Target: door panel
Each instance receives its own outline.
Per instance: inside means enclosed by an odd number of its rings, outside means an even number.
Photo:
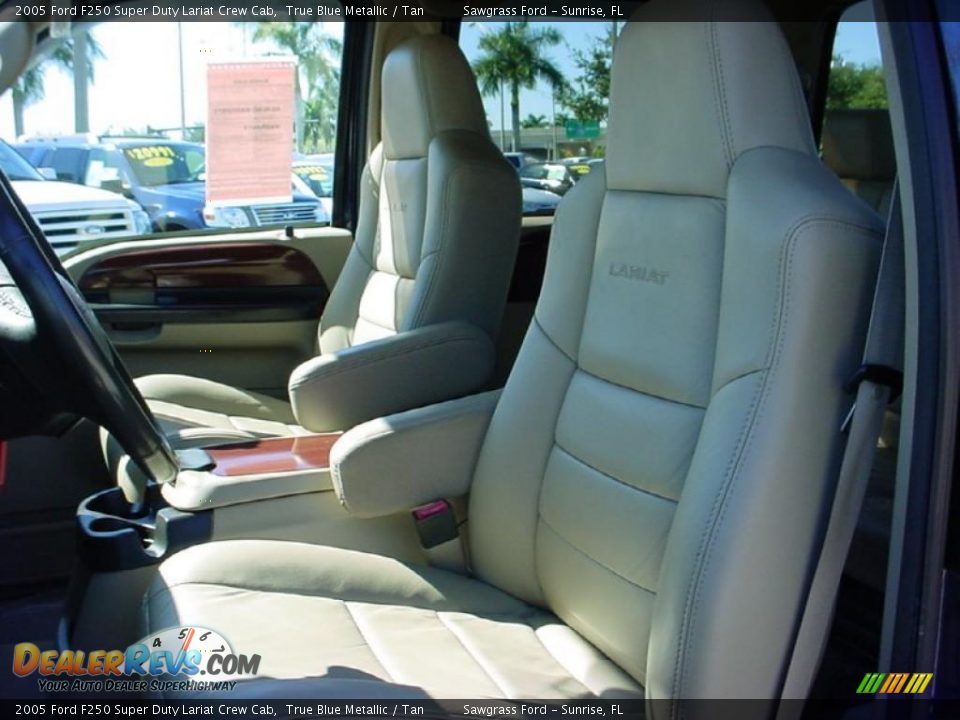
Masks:
[[[294,238],[276,231],[216,236],[180,237],[118,243],[91,249],[68,258],[65,264],[135,377],[157,373],[189,374],[285,398],[290,370],[315,352],[317,325],[330,288],[335,283],[352,242],[349,232],[332,228],[298,229]]]

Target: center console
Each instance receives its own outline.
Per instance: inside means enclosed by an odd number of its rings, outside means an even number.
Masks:
[[[182,469],[175,482],[161,486],[150,485],[142,508],[134,510],[117,487],[91,495],[78,508],[79,548],[84,563],[92,570],[117,571],[155,564],[172,553],[191,545],[213,539],[213,509],[291,496],[332,490],[329,472],[329,453],[341,432],[281,438],[267,438],[184,451]]]
[[[94,494],[82,502],[78,510],[78,549],[81,561],[73,583],[58,638],[61,647],[122,647],[138,638],[140,601],[161,561],[190,546],[213,541],[241,539],[279,540],[335,546],[386,555],[408,562],[424,562],[419,540],[409,512],[373,519],[354,518],[342,508],[331,483],[328,454],[341,433],[330,433],[283,438],[267,438],[178,451],[181,469],[174,483],[149,486],[142,508],[132,509],[119,486]],[[120,465],[131,466],[130,457],[123,457]],[[103,597],[114,599],[104,604]]]

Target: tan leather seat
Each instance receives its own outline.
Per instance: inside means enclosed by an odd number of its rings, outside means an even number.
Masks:
[[[343,429],[371,417],[477,391],[489,380],[494,361],[493,341],[497,336],[519,238],[521,198],[517,175],[490,140],[485,115],[472,71],[456,44],[444,36],[410,39],[390,53],[382,72],[382,143],[373,150],[362,177],[359,221],[354,245],[320,320],[318,347],[321,356],[296,368],[290,380],[290,403],[199,378],[175,375],[148,376],[137,384],[175,445],[202,444],[213,438],[285,435]]]
[[[851,403],[840,387],[860,362],[883,228],[818,159],[789,48],[774,23],[705,22],[707,2],[652,0],[625,28],[615,51],[606,168],[582,179],[561,204],[555,221],[543,291],[516,364],[488,424],[479,422],[478,459],[455,416],[460,400],[353,428],[334,448],[334,482],[347,510],[367,516],[469,487],[470,577],[405,565],[387,558],[323,547],[260,541],[217,543],[184,551],[163,564],[145,602],[147,630],[185,623],[215,626],[243,652],[262,654],[261,677],[243,679],[239,691],[258,696],[532,696],[775,697],[779,690],[843,449],[840,424]],[[452,479],[456,465],[445,458],[461,442],[467,480]],[[663,22],[663,13],[687,13],[692,22]],[[759,14],[762,9],[745,1],[723,6]],[[667,703],[647,707],[658,718],[676,709]]]

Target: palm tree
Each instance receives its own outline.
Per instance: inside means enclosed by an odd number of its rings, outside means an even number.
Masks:
[[[548,127],[548,120],[545,115],[529,114],[521,121],[521,127],[525,128],[536,129]]]
[[[554,28],[533,28],[526,22],[505,23],[504,28],[484,34],[477,45],[484,54],[475,61],[473,68],[477,76],[481,93],[486,96],[495,95],[505,85],[509,88],[514,150],[520,149],[520,88],[533,89],[539,80],[545,80],[555,89],[562,87],[564,83],[562,73],[545,54],[547,49],[561,43],[561,34]]]
[[[48,60],[63,71],[72,73],[74,62],[73,39],[67,39],[53,48],[49,56],[39,63],[35,64],[22,74],[12,88],[12,97],[15,127],[15,136],[18,137],[24,133],[24,111],[27,106],[44,99],[44,82],[45,64]],[[84,31],[87,60],[86,64],[88,83],[94,80],[94,62],[105,57],[101,47],[89,31]]]
[[[341,43],[335,38],[323,32],[316,24],[309,22],[263,22],[258,24],[253,36],[254,41],[268,41],[297,58],[299,69],[295,76],[295,129],[297,150],[303,146],[306,109],[308,105],[327,113],[329,103],[318,102],[318,94],[324,95],[335,94],[339,79],[339,59],[341,52]],[[301,80],[300,70],[304,74]]]

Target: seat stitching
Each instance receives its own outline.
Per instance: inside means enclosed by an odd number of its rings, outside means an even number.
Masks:
[[[487,668],[480,660],[479,656],[472,651],[451,624],[445,620],[440,611],[434,611],[439,622],[456,640],[481,671],[485,674],[503,697],[509,697],[510,695]]]
[[[577,369],[590,377],[615,387],[640,394],[657,400],[695,409],[701,410],[706,410],[706,406],[686,402],[679,400],[669,398],[636,388],[622,384],[595,374],[578,365]]]
[[[592,378],[618,388],[637,393],[657,400],[695,409],[705,410],[706,406],[697,405],[669,398],[636,388],[622,384],[595,374],[583,368],[578,361],[561,348],[558,343],[554,340],[542,325],[537,317],[533,316],[533,322],[543,334],[552,346],[575,365],[577,371],[579,371]]]
[[[282,595],[293,597],[320,599],[347,602],[335,596],[328,594],[314,594],[261,588],[248,585],[243,586],[219,582],[199,581],[184,581],[165,585],[162,589],[156,591],[148,596],[146,600],[151,600],[175,588],[200,587],[225,588],[247,592]],[[534,617],[544,612],[529,605],[529,614],[520,614],[515,611],[491,612],[485,612],[484,617],[495,619],[499,618],[508,619]],[[413,609],[436,612],[435,608],[420,604],[407,604],[402,607]],[[383,606],[392,606],[388,603],[379,603],[373,600],[367,601],[361,601],[353,600],[354,604],[363,604]]]
[[[686,664],[692,631],[700,604],[707,569],[712,559],[716,536],[725,519],[729,498],[754,438],[759,419],[766,404],[772,371],[779,366],[786,334],[784,328],[790,304],[790,289],[791,270],[798,239],[810,226],[823,224],[849,228],[851,224],[839,219],[812,214],[801,218],[787,231],[787,239],[781,251],[778,284],[779,309],[773,320],[768,345],[765,374],[752,402],[738,440],[737,449],[725,473],[725,477],[715,499],[711,513],[713,520],[704,528],[695,562],[695,568],[690,581],[693,592],[687,592],[675,665],[673,697],[680,697],[685,679]],[[672,715],[677,716],[679,709],[675,707]]]
[[[579,348],[583,338],[583,333],[589,302],[590,284],[588,281],[587,292],[580,314],[577,349],[577,359],[565,352],[543,327],[535,310],[532,320],[554,348],[573,365],[568,377],[560,406],[554,419],[554,426],[552,431],[553,445],[556,445],[559,420],[574,377],[579,365]],[[603,192],[600,198],[595,223],[591,223],[593,244],[589,268],[584,268],[587,278],[591,278],[596,262],[598,247],[597,237],[601,225],[608,189],[606,185],[606,174],[604,169]],[[536,514],[538,519],[550,527],[543,519],[542,504],[546,470],[552,450],[552,446],[543,463],[537,494]],[[532,547],[532,562],[537,585],[541,598],[545,597],[538,567],[538,546],[539,528],[534,528]]]
[[[390,682],[395,683],[400,682],[383,661],[375,650],[373,644],[364,632],[352,610],[348,601],[341,601],[348,615],[355,626],[360,636],[364,643],[369,649],[371,654],[384,671],[388,677]]]
[[[729,111],[725,89],[724,71],[722,57],[718,51],[719,43],[715,7],[711,2],[710,18],[706,26],[711,57],[712,75],[714,90],[714,106],[720,118],[721,137],[723,144],[725,164],[728,173],[732,167],[735,156],[735,149],[732,142]]]
[[[726,380],[710,393],[712,398],[716,396],[721,391],[728,386],[736,382],[765,371],[765,369],[761,368],[743,372]]]
[[[594,466],[572,452],[559,443],[555,441],[554,445],[560,451],[599,475],[628,489],[634,490],[657,499],[676,505],[678,501],[645,488],[631,484],[616,476],[602,470]]]
[[[533,317],[533,322],[545,337],[551,345],[567,359],[578,368],[577,361],[573,356],[568,353],[557,343],[543,326],[535,313]]]
[[[651,595],[657,595],[656,591],[628,578],[592,556],[563,536],[556,527],[549,522],[541,513],[539,519],[541,523],[557,536],[560,540],[585,558],[629,584]]]
[[[718,510],[722,505],[733,475],[738,467],[749,432],[756,420],[756,410],[767,385],[769,373],[765,372],[761,381],[754,393],[740,429],[734,451],[724,471],[724,475],[711,506],[709,517],[714,520],[705,524],[700,536],[694,561],[694,570],[688,583],[674,663],[673,686],[671,696],[679,697],[686,667],[686,658],[690,643],[692,619],[699,601],[695,597],[699,593],[704,573],[705,555],[714,535]],[[785,261],[796,230],[806,218],[802,218],[787,231],[787,241],[781,249],[778,260],[777,283],[778,312],[773,314],[767,340],[767,348],[764,364],[768,365],[775,348],[779,326],[784,316],[784,304]],[[677,719],[682,711],[679,706],[673,705],[670,715]]]
[[[397,328],[386,325],[372,318],[366,316],[358,312],[358,321],[362,320],[380,329],[387,330],[393,332],[397,332]]]

